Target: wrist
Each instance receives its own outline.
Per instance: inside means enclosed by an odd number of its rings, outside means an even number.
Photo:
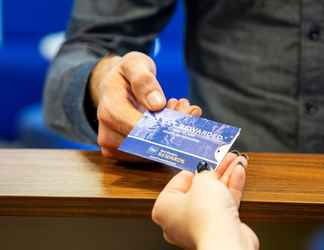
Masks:
[[[241,242],[234,242],[233,240],[225,241],[219,238],[220,237],[215,237],[215,239],[211,240],[207,240],[199,243],[197,246],[196,250],[243,250],[243,246],[239,243]]]
[[[209,228],[206,228],[203,233],[198,236],[196,240],[196,250],[214,250],[218,249],[223,250],[243,250],[244,248],[242,241],[242,237],[240,227],[240,225],[235,223],[230,223],[230,219],[226,219],[227,224],[222,222],[222,219],[219,219],[217,224],[211,223]],[[225,225],[221,228],[220,225]]]
[[[121,59],[121,57],[113,54],[106,56],[101,59],[94,68],[91,73],[89,83],[89,91],[91,99],[95,106],[96,107],[97,107],[99,102],[100,86],[101,83],[104,78],[113,67],[117,64],[118,64]]]

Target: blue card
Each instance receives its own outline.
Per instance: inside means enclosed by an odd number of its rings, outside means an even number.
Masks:
[[[187,170],[194,172],[199,162],[203,160],[209,164],[213,168],[217,167],[231,147],[239,135],[241,129],[229,125],[191,116],[169,109],[165,109],[159,112],[145,112],[142,118],[119,147],[119,150],[138,156],[174,167]]]

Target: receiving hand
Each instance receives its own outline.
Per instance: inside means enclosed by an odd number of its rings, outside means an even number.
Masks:
[[[225,158],[216,171],[204,171],[195,175],[191,172],[183,171],[176,175],[166,186],[157,199],[152,212],[152,220],[162,228],[165,239],[170,243],[185,249],[191,249],[206,250],[210,249],[243,250],[255,250],[259,248],[259,242],[257,237],[253,231],[245,224],[240,221],[238,210],[245,182],[245,169],[247,166],[247,158],[230,153]]]

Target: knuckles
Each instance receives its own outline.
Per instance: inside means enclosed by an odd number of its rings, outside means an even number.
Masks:
[[[112,157],[112,153],[107,149],[103,149],[102,147],[101,151],[102,155],[106,158],[111,158]]]
[[[141,52],[135,51],[131,51],[133,52],[130,52],[123,56],[125,57],[122,57],[126,60],[132,60],[136,59],[134,60],[145,58],[145,59],[150,58],[147,55]]]
[[[123,122],[121,117],[122,115],[123,109],[119,109],[115,106],[119,104],[115,102],[108,102],[110,103],[103,102],[99,104],[97,114],[97,118],[99,122],[99,124],[103,124],[111,130],[120,133],[121,135],[125,135],[128,134],[131,129],[131,125],[127,124],[127,122]]]
[[[106,136],[102,133],[99,132],[97,140],[98,144],[103,147],[110,149],[116,149],[120,146],[119,145],[115,140],[113,137],[114,136]]]
[[[99,130],[98,137],[97,141],[99,145],[107,147],[115,146],[113,145],[115,144],[110,142],[113,141],[106,138],[109,136],[109,133],[104,133],[103,130],[105,128],[101,129],[102,124],[104,124],[107,126],[105,127],[114,128],[116,127],[116,120],[114,117],[114,115],[112,111],[111,113],[111,109],[103,107],[103,105],[100,105],[99,104],[97,117],[99,122]],[[107,134],[107,136],[104,135]]]
[[[123,56],[121,63],[119,65],[122,71],[125,72],[130,72],[132,68],[133,68],[139,64],[144,64],[154,75],[156,72],[156,66],[152,58],[151,58],[147,55],[141,52],[133,51],[134,52],[130,52]]]
[[[117,122],[118,124],[118,113],[116,110],[115,105],[117,105],[117,103],[112,102],[114,101],[109,101],[109,98],[104,98],[100,103],[98,107],[97,114],[97,116],[99,123],[103,123],[110,127],[114,128],[116,124]]]
[[[101,102],[98,106],[97,111],[97,118],[100,124],[101,122],[106,123],[110,123],[111,121],[111,119],[109,119],[109,115],[107,115],[111,112],[110,111],[107,107],[108,106],[104,104],[106,103]]]
[[[155,76],[153,74],[146,72],[142,72],[144,73],[140,73],[135,76],[134,75],[132,87],[138,89],[142,89],[144,88],[155,81]]]
[[[135,61],[133,62],[138,63],[139,61],[143,61],[150,64],[154,64],[154,61],[147,55],[141,52],[135,51],[133,51],[128,53],[123,57],[124,62],[125,61]]]

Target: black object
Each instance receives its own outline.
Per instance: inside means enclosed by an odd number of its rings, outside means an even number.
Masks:
[[[319,109],[317,105],[311,102],[307,102],[306,104],[305,102],[305,109],[306,113],[310,115],[314,115],[318,110]]]
[[[211,171],[212,169],[208,164],[206,161],[200,161],[197,166],[196,168],[198,173],[205,171]]]
[[[308,33],[308,38],[313,41],[318,41],[320,38],[320,26],[318,25],[313,25],[310,29]]]

